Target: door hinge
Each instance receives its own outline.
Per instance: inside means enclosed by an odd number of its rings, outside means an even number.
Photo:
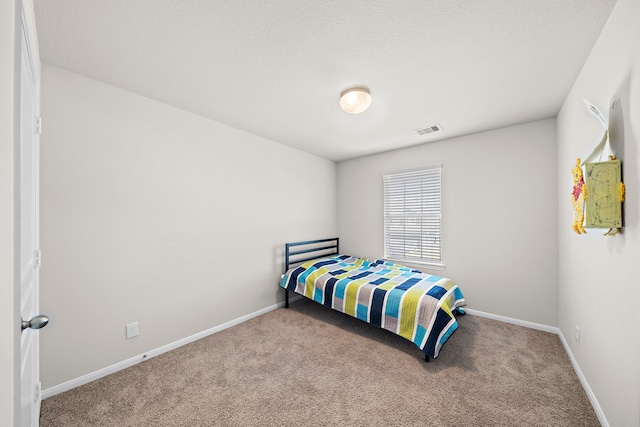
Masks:
[[[34,253],[34,268],[38,268],[41,267],[41,262],[42,258],[41,254],[41,250],[35,250]]]
[[[36,133],[39,135],[43,134],[42,133],[42,118],[40,117],[36,117]]]
[[[38,402],[41,398],[41,382],[37,382],[35,385],[34,402]]]

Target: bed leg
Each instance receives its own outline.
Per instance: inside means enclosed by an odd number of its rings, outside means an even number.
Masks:
[[[285,308],[289,308],[289,291],[287,290],[285,290]]]
[[[425,355],[425,362],[428,363],[430,362],[429,356],[426,354]]]

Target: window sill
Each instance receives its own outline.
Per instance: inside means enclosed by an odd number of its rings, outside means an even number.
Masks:
[[[441,270],[445,270],[445,265],[441,263],[435,264],[437,263],[431,263],[408,260],[388,258],[384,258],[384,259],[392,262],[401,264],[406,266],[420,269]]]

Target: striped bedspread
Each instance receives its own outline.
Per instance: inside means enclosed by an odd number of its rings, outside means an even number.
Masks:
[[[458,326],[453,312],[466,304],[461,291],[454,282],[446,278],[429,275],[405,266],[382,260],[370,260],[344,255],[337,255],[309,261],[289,270],[282,278],[279,286],[302,295],[324,305],[390,331],[415,343],[424,353],[433,358],[437,357],[442,346]]]

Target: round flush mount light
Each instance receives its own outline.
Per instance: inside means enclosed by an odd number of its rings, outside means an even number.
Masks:
[[[340,101],[339,103],[342,110],[350,114],[358,114],[363,112],[368,109],[371,104],[372,100],[369,88],[365,86],[355,86],[343,90],[340,96]]]

